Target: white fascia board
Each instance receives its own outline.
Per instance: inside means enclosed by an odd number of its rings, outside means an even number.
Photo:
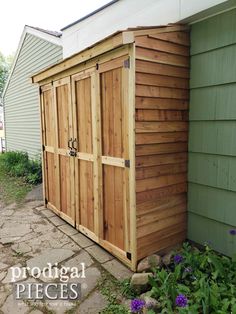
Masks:
[[[53,35],[48,34],[42,31],[36,29],[29,26],[25,26],[26,32],[37,37],[49,42],[56,45],[61,46],[62,46],[61,37],[57,37]]]
[[[6,83],[4,88],[2,96],[3,104],[4,106],[4,99],[10,80],[15,67],[17,61],[23,44],[26,36],[28,34],[30,34],[59,46],[62,46],[62,42],[61,37],[57,37],[49,34],[47,34],[39,30],[37,30],[28,26],[24,26],[24,29],[20,38],[20,39],[16,53],[14,57],[13,63],[11,69]]]

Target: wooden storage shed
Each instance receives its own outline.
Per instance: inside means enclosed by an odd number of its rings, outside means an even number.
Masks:
[[[165,250],[183,241],[186,237],[187,150],[188,132],[189,66],[189,36],[188,27],[181,25],[172,25],[163,27],[139,28],[118,32],[93,46],[33,76],[32,81],[40,85],[45,204],[74,227],[116,256],[132,269],[136,269],[137,261],[152,253]]]

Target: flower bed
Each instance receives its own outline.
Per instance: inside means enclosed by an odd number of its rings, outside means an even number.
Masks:
[[[163,265],[152,270],[154,275],[149,278],[150,287],[149,291],[136,298],[131,301],[131,313],[145,313],[149,314],[158,313],[164,313],[168,314],[175,313],[202,314],[215,313],[219,314],[236,313],[236,264],[235,260],[225,256],[216,253],[206,244],[204,250],[200,250],[185,242],[183,248],[173,255],[168,265]],[[234,236],[236,231],[230,230],[230,234]],[[145,302],[146,301],[148,297],[150,301]]]

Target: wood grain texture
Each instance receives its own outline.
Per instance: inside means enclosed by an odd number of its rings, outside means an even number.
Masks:
[[[79,187],[80,191],[79,192],[80,198],[79,200],[80,204],[79,208],[80,212],[80,224],[89,230],[93,232],[94,232],[94,204],[93,183],[93,163],[88,161],[78,160],[79,174],[79,180],[80,184]]]
[[[147,167],[157,165],[176,164],[180,163],[187,162],[187,158],[188,156],[187,152],[182,152],[184,153],[175,153],[156,155],[142,156],[136,157],[136,167],[138,168],[143,167]]]
[[[169,174],[183,173],[187,172],[187,166],[186,162],[182,162],[184,163],[175,164],[177,163],[172,164],[162,165],[152,166],[146,167],[136,168],[136,179],[138,180],[148,178],[156,177]]]
[[[181,183],[176,185],[164,187],[165,188],[160,188],[142,192],[138,193],[136,193],[136,198],[137,204],[143,203],[145,201],[151,200],[155,200],[159,198],[160,197],[168,196],[187,192],[187,183],[185,182],[186,183]]]
[[[103,167],[103,190],[104,218],[104,239],[108,241],[121,249],[124,249],[123,214],[123,210],[124,198],[123,189],[124,171],[122,168],[105,165]]]
[[[55,185],[56,187],[55,181],[56,177],[55,176],[55,169],[54,154],[46,152],[46,161],[47,177],[47,185],[46,185],[48,190],[47,192],[48,198],[48,202],[55,206],[56,204],[56,200]]]
[[[189,83],[185,78],[181,78],[164,75],[153,74],[151,73],[141,73],[137,72],[136,75],[136,83],[142,85],[149,85],[154,86],[174,88],[187,89],[189,88]]]
[[[156,110],[148,109],[150,110],[140,109],[136,109],[136,121],[188,121],[188,111],[174,110]]]
[[[188,122],[175,122],[177,121],[163,122],[164,121],[158,122],[147,121],[143,122],[136,122],[136,132],[139,133],[153,133],[158,132],[156,133],[163,132],[183,132],[188,130]]]
[[[171,99],[173,98],[175,99],[188,100],[189,96],[189,94],[188,90],[179,89],[163,87],[153,86],[140,85],[136,84],[136,96],[145,97],[165,98]]]
[[[77,130],[78,148],[80,152],[89,153],[93,153],[92,136],[92,125],[91,102],[91,78],[86,78],[76,82],[76,97],[77,119]]]
[[[54,147],[55,145],[55,120],[53,108],[52,97],[52,91],[50,90],[46,90],[43,94],[44,114],[44,123],[45,141],[44,145]]]
[[[171,132],[165,133],[167,132],[161,133],[156,132],[154,133],[137,133],[136,136],[136,144],[151,144],[166,143],[185,142],[188,140],[188,132]]]
[[[156,144],[136,145],[136,156],[154,155],[159,154],[174,153],[183,152],[187,151],[188,147],[188,143],[186,142],[181,142],[179,143],[170,143]]]
[[[154,74],[156,75],[160,75],[173,77],[182,78],[189,78],[189,69],[183,67],[172,65],[157,63],[155,59],[150,58],[146,60],[142,60],[140,56],[140,60],[138,57],[136,60],[136,70],[137,72]],[[145,51],[144,54],[145,56]]]
[[[176,55],[164,52],[162,52],[152,49],[148,49],[140,47],[136,47],[136,54],[138,59],[164,64],[170,65],[178,67],[184,67],[188,68],[189,66],[189,57]]]
[[[172,43],[167,41],[161,40],[152,35],[148,36],[141,36],[137,37],[135,42],[137,47],[141,47],[158,51],[160,51],[176,55],[187,56],[189,56],[189,48],[185,46],[177,44],[178,43]]]
[[[163,40],[163,41],[177,44],[182,45],[188,47],[190,46],[190,37],[189,32],[171,32],[171,33],[153,34],[149,35],[150,38],[153,38]]]
[[[140,97],[136,97],[136,109],[155,109],[174,110],[187,110],[188,108],[188,101],[186,100],[174,99],[164,98],[160,98]]]
[[[185,32],[173,32],[175,33],[152,34],[138,37],[136,41],[136,126],[136,191],[137,213],[137,250],[138,258],[154,253],[159,250],[165,249],[182,241],[186,236],[187,181],[188,117],[189,87],[189,35]]]

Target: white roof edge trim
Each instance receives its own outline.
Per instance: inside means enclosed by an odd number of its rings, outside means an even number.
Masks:
[[[48,34],[30,27],[31,26],[24,26],[24,27],[18,46],[12,65],[9,75],[2,94],[3,106],[4,104],[4,98],[12,75],[15,68],[16,63],[18,59],[24,40],[27,34],[30,34],[35,36],[46,41],[50,42],[54,44],[62,47],[62,42],[61,37],[56,37],[53,35]]]

